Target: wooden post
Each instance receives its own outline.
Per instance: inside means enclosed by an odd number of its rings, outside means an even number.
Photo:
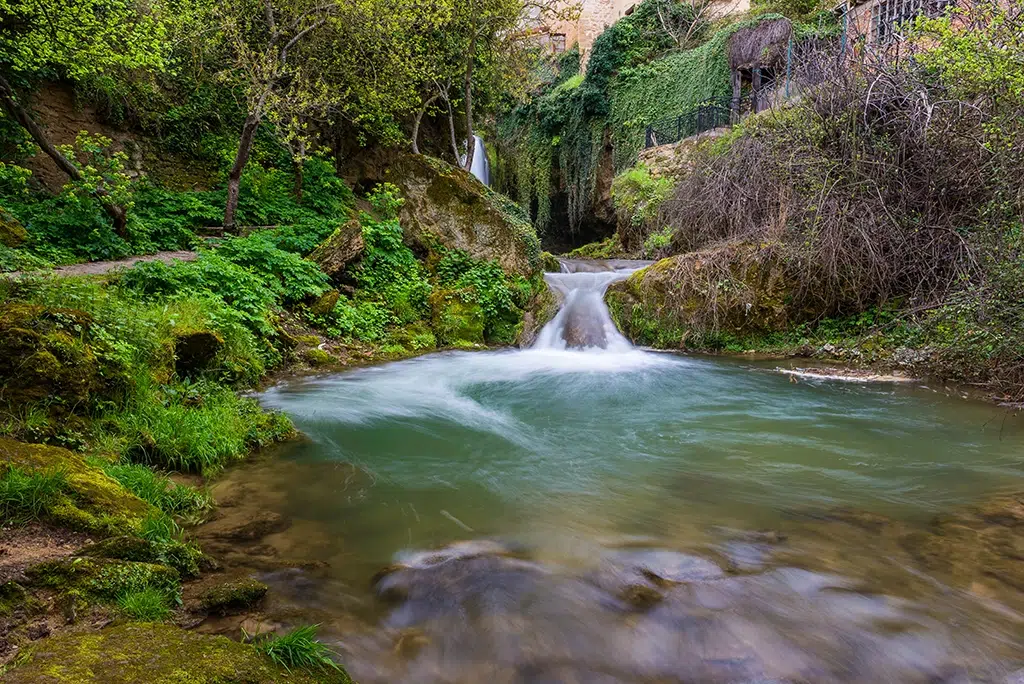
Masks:
[[[730,108],[732,112],[731,123],[738,123],[740,116],[741,79],[740,69],[735,69],[732,73],[732,100],[730,104]]]
[[[752,112],[757,113],[760,109],[760,97],[759,97],[761,89],[761,72],[760,67],[754,67],[752,70]]]

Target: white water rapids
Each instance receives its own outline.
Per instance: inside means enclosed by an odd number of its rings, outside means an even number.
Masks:
[[[636,271],[645,266],[648,262],[617,260],[594,262],[566,260],[560,260],[562,273],[545,273],[546,282],[563,297],[562,306],[555,318],[546,325],[540,333],[534,345],[533,349],[602,349],[611,352],[623,352],[633,349],[632,345],[617,329],[603,300],[607,288],[613,283],[627,278]]]

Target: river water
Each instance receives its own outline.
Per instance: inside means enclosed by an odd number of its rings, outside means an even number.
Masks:
[[[265,405],[289,414],[308,439],[280,447],[268,458],[228,475],[220,491],[244,491],[242,505],[278,513],[291,524],[252,544],[253,569],[282,596],[267,614],[285,624],[318,623],[359,682],[1024,682],[1024,621],[1017,568],[1024,563],[1024,515],[996,524],[965,511],[999,492],[1024,490],[1021,422],[1006,410],[910,385],[793,380],[772,363],[678,356],[635,349],[615,331],[600,300],[604,287],[640,264],[568,264],[565,273],[547,276],[566,304],[530,350],[445,353],[282,384],[261,396]]]

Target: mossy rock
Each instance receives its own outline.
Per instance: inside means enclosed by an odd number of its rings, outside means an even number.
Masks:
[[[365,243],[360,222],[356,219],[352,219],[337,229],[326,239],[309,255],[308,259],[318,265],[323,272],[333,279],[337,279],[342,275],[349,264],[357,260],[365,249]]]
[[[439,344],[445,346],[460,347],[484,343],[485,314],[479,304],[469,301],[471,295],[464,291],[436,289],[430,295],[432,315],[431,321],[433,330]]]
[[[177,571],[169,566],[149,563],[85,557],[74,557],[45,562],[29,568],[25,573],[30,586],[55,590],[61,593],[73,592],[100,602],[114,602],[124,593],[139,591],[149,588],[160,590],[169,596],[177,596],[180,589],[180,577]]]
[[[321,349],[313,347],[305,350],[301,353],[304,359],[310,366],[322,366],[330,364],[333,359],[329,353]]]
[[[58,684],[76,684],[88,682],[103,682],[107,684],[205,684],[344,683],[352,681],[342,672],[308,672],[299,670],[287,671],[263,656],[252,646],[232,641],[222,636],[213,636],[190,632],[172,625],[129,623],[94,632],[66,634],[44,640],[32,646],[24,662],[5,675],[5,682],[12,684],[51,682]]]
[[[0,207],[0,245],[12,248],[20,247],[28,238],[27,232],[20,221],[2,207]]]
[[[541,279],[536,293],[528,304],[515,340],[517,346],[524,348],[532,346],[543,327],[556,316],[562,304],[563,296],[551,288]]]
[[[338,290],[331,289],[322,295],[310,306],[310,310],[314,315],[321,316],[325,316],[334,310],[340,298],[340,294]]]
[[[88,407],[95,400],[120,400],[130,385],[126,369],[92,334],[93,319],[86,313],[78,310],[14,303],[0,306],[0,401],[15,405],[23,405],[45,399],[50,406],[64,406],[70,411]]]
[[[19,614],[31,614],[39,612],[44,609],[44,605],[20,584],[11,581],[0,585],[0,617],[7,617]]]
[[[402,155],[390,164],[383,180],[393,183],[399,187],[405,200],[399,214],[406,241],[421,253],[429,253],[433,244],[439,243],[447,248],[464,250],[475,260],[496,261],[506,273],[530,277],[541,269],[539,240],[529,219],[518,205],[482,184],[468,172],[439,160],[419,155]]]
[[[245,579],[240,581],[228,582],[215,586],[203,593],[200,600],[204,609],[211,613],[222,615],[236,614],[250,610],[260,603],[268,591],[268,585],[253,579]]]
[[[55,523],[70,528],[109,536],[135,533],[144,517],[156,511],[153,507],[127,490],[119,483],[106,475],[102,470],[87,463],[83,456],[59,447],[23,443],[0,436],[0,470],[14,466],[31,471],[38,470],[62,472],[65,476],[71,491],[69,496],[62,496],[56,505],[46,511],[46,517]]]
[[[417,321],[391,332],[389,338],[392,343],[401,346],[405,351],[416,352],[434,349],[437,345],[437,338],[426,321]]]
[[[159,542],[154,542],[134,536],[118,536],[95,543],[79,551],[77,555],[101,558],[114,559],[165,565],[173,568],[183,577],[198,577],[204,557],[201,551],[197,546],[174,540]]]
[[[546,251],[545,251],[540,254],[542,268],[544,272],[556,273],[561,272],[561,263],[556,256]]]
[[[779,255],[778,246],[773,244],[753,244],[739,242],[663,259],[610,286],[605,296],[612,318],[621,331],[635,343],[669,349],[718,350],[723,339],[782,331],[804,320],[805,316],[789,304],[795,285]]]
[[[225,344],[224,338],[217,332],[212,330],[183,330],[175,333],[173,342],[174,348],[174,370],[180,377],[189,377],[194,376],[213,367],[223,351]]]

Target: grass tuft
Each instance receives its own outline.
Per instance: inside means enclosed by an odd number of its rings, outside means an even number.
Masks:
[[[39,519],[45,515],[48,509],[52,507],[68,489],[68,483],[65,474],[59,471],[45,471],[29,472],[17,467],[9,467],[0,479],[0,520],[13,522],[19,524]]]
[[[148,622],[158,622],[167,619],[172,612],[166,594],[155,588],[147,588],[139,590],[127,592],[118,597],[118,606],[123,613],[133,619]]]
[[[330,657],[333,652],[315,638],[318,625],[307,625],[280,636],[274,636],[260,640],[255,645],[258,650],[278,665],[290,671],[294,668],[318,670],[342,670]]]
[[[209,494],[190,486],[176,484],[166,477],[141,464],[108,464],[103,467],[105,473],[137,496],[170,515],[188,516],[210,508],[212,504]]]

